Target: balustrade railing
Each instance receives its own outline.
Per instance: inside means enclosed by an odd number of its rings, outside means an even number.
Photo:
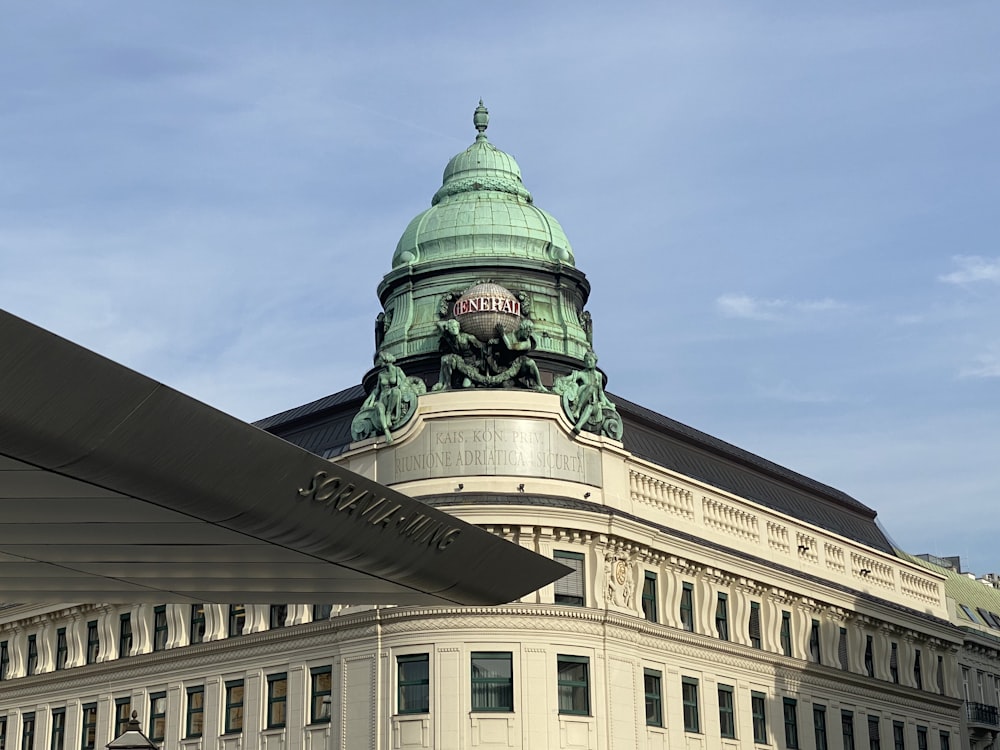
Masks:
[[[975,724],[986,725],[994,727],[1000,726],[1000,715],[998,715],[998,707],[990,705],[968,701],[966,703],[967,718],[970,724]]]

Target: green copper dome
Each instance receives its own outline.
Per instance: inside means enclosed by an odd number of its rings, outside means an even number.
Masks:
[[[488,113],[481,101],[474,114],[474,121],[478,134],[471,146],[451,159],[444,170],[443,183],[433,197],[431,207],[412,220],[397,244],[392,263],[395,268],[431,261],[499,257],[543,261],[573,265],[574,261],[572,249],[559,223],[548,213],[534,206],[532,196],[522,183],[520,168],[512,157],[489,142],[485,133],[488,122]]]
[[[474,306],[495,302],[520,321],[504,328],[517,346],[531,342],[530,360],[537,366],[542,386],[549,387],[555,378],[580,369],[592,347],[592,320],[585,308],[591,288],[584,274],[576,267],[573,252],[558,221],[535,205],[531,193],[525,188],[517,161],[487,140],[488,113],[481,101],[472,118],[477,132],[474,143],[448,161],[440,188],[435,193],[430,207],[409,223],[393,254],[392,267],[379,285],[378,294],[383,310],[376,321],[375,352],[390,354],[407,376],[422,377],[428,387],[439,384],[451,346],[450,331],[465,333]],[[498,321],[487,320],[474,336],[491,352],[500,345],[490,342]],[[454,312],[471,291],[489,288],[493,293],[472,295],[467,312]],[[492,355],[481,364],[492,367],[503,357]],[[373,388],[376,369],[366,375],[366,386]],[[495,386],[492,373],[480,385]]]

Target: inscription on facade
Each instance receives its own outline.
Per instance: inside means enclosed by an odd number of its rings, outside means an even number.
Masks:
[[[453,309],[454,317],[460,317],[466,314],[476,312],[501,312],[517,316],[521,315],[521,304],[516,298],[497,295],[480,295],[472,297],[464,297],[455,302]]]
[[[601,465],[599,451],[574,443],[553,423],[530,420],[506,419],[470,419],[427,424],[423,432],[407,444],[379,451],[377,473],[380,481],[388,484],[421,479],[454,476],[507,475],[561,479],[599,486],[601,482]]]

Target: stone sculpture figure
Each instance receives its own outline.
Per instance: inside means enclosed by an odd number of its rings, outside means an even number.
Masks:
[[[464,388],[471,387],[474,379],[480,372],[483,366],[483,345],[475,336],[461,331],[459,323],[455,318],[438,321],[437,326],[441,333],[441,348],[446,352],[442,355],[439,381],[431,389],[435,391],[454,387],[457,372],[461,375],[460,386]]]
[[[496,337],[490,340],[490,356],[494,376],[500,385],[507,387],[521,386],[535,390],[546,391],[541,382],[541,378],[536,362],[526,354],[537,346],[533,334],[533,323],[525,317],[519,324],[513,333],[509,333],[498,323]]]
[[[545,391],[537,365],[527,353],[535,348],[536,342],[532,334],[532,322],[524,318],[511,334],[501,324],[497,324],[496,335],[484,343],[474,336],[462,331],[457,320],[449,319],[437,322],[441,335],[441,348],[446,352],[442,355],[439,381],[431,389],[436,391],[458,387],[467,388],[477,386],[510,388],[521,387]]]
[[[580,323],[590,346],[593,346],[593,322],[591,314],[589,311],[582,311],[579,316]]]
[[[352,422],[352,439],[356,441],[365,439],[381,434],[385,436],[387,444],[392,442],[391,431],[401,427],[411,418],[416,409],[418,397],[426,391],[426,386],[421,379],[414,377],[407,377],[402,369],[395,364],[395,359],[389,352],[380,352],[375,363],[381,366],[375,386],[363,403],[359,412]]]
[[[556,380],[552,389],[561,396],[562,408],[567,417],[573,425],[574,432],[578,433],[583,430],[617,440],[621,439],[623,428],[622,420],[615,406],[607,397],[604,391],[602,374],[596,369],[597,358],[595,353],[591,350],[584,355],[584,369],[573,372]]]
[[[375,329],[375,345],[376,351],[380,350],[384,341],[387,325],[386,316],[385,312],[381,312],[376,316]]]

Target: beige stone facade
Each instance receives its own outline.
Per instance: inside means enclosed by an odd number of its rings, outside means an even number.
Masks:
[[[232,634],[228,607],[208,604],[193,625],[190,605],[15,607],[0,610],[0,644],[6,643],[6,672],[0,686],[0,716],[6,717],[6,750],[22,750],[26,718],[34,722],[34,749],[50,748],[61,724],[66,748],[103,747],[114,735],[124,711],[135,710],[164,748],[314,750],[318,748],[662,748],[710,750],[762,747],[831,750],[872,749],[876,731],[879,750],[954,750],[960,742],[962,635],[952,624],[941,574],[631,455],[618,441],[573,432],[554,395],[521,391],[469,390],[422,395],[417,416],[388,443],[373,440],[355,444],[335,460],[349,468],[426,501],[544,555],[568,561],[578,573],[521,601],[494,608],[333,607],[330,616],[307,605],[288,606],[281,627],[271,627],[271,608],[247,605]],[[130,653],[119,653],[123,614],[132,628]]]

